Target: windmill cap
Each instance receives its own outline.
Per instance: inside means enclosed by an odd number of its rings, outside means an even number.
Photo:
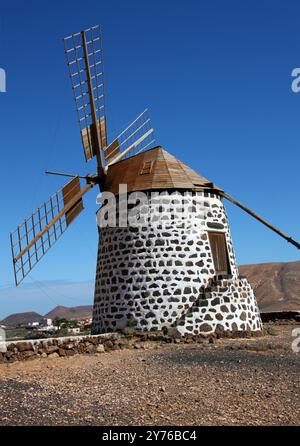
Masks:
[[[119,190],[119,184],[127,184],[127,192],[150,190],[179,189],[201,191],[206,190],[210,192],[221,192],[222,190],[213,183],[201,175],[179,160],[159,145],[153,148],[115,163],[108,167],[107,174],[104,185],[103,190],[118,194]]]

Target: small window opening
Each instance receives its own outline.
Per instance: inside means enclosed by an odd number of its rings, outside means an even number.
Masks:
[[[140,172],[140,175],[150,174],[152,169],[153,163],[153,161],[145,161],[142,168]]]
[[[228,253],[226,239],[225,234],[220,232],[208,232],[209,238],[215,270],[217,275],[224,275],[231,274],[231,272]]]

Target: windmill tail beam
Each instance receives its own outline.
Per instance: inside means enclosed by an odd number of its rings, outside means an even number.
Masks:
[[[219,194],[235,205],[243,210],[254,218],[259,221],[264,225],[283,238],[289,243],[293,245],[298,249],[300,249],[300,244],[291,237],[287,235],[261,217],[257,214],[235,199],[223,191]]]

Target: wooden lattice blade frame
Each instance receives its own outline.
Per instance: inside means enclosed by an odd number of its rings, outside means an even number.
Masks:
[[[152,147],[155,141],[154,136],[154,130],[151,125],[148,109],[146,109],[116,138],[104,149],[104,155],[108,166],[123,159],[127,158]]]
[[[95,26],[64,38],[65,52],[70,75],[82,141],[86,161],[90,160],[96,155],[101,165],[101,155],[100,150],[107,146],[106,114],[105,105],[105,94],[104,71],[102,41],[101,31],[99,26]]]
[[[24,278],[28,275],[33,268],[44,256],[54,244],[62,235],[74,219],[84,210],[82,197],[87,191],[93,187],[93,184],[88,184],[81,190],[79,177],[75,177],[62,188],[17,227],[10,235],[11,246],[16,285],[19,285]]]

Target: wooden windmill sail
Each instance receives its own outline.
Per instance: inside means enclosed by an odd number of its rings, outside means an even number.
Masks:
[[[46,202],[20,224],[10,235],[16,286],[20,283],[53,245],[58,240],[68,227],[84,209],[82,197],[97,184],[101,189],[110,166],[116,162],[143,151],[152,146],[154,142],[153,130],[147,109],[140,114],[133,122],[112,141],[108,143],[106,119],[104,71],[103,59],[102,38],[99,26],[95,26],[64,38],[65,51],[72,87],[84,153],[86,162],[96,157],[97,161],[97,173],[81,177],[75,175],[59,174],[73,177],[73,179],[65,185]],[[85,179],[87,184],[81,188],[80,179]]]
[[[99,26],[95,26],[64,38],[65,50],[80,129],[81,138],[86,162],[96,157],[98,172],[81,177],[77,175],[58,173],[73,178],[18,226],[10,235],[16,286],[23,280],[84,209],[83,196],[97,184],[101,190],[109,190],[117,193],[117,185],[123,181],[130,186],[129,190],[180,188],[186,188],[192,190],[213,190],[238,206],[299,249],[300,244],[283,233],[210,182],[159,147],[150,151],[154,143],[153,130],[147,110],[140,114],[128,127],[108,144],[102,40]],[[85,179],[86,183],[82,188],[80,180]]]

